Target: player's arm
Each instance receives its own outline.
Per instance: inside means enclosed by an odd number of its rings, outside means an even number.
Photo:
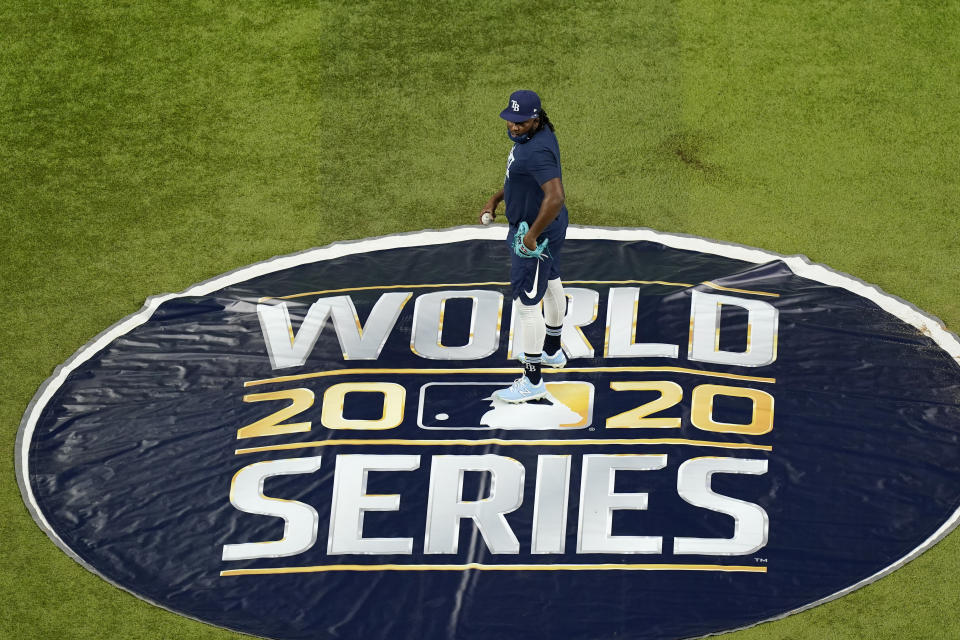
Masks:
[[[524,245],[531,250],[535,250],[537,246],[537,238],[558,216],[562,208],[565,198],[561,178],[557,177],[547,181],[541,185],[544,195],[537,217],[524,237]]]
[[[481,221],[482,223],[482,217],[484,213],[490,213],[495,219],[496,215],[496,210],[500,203],[504,198],[504,190],[502,187],[498,192],[491,197],[481,210],[480,215]]]

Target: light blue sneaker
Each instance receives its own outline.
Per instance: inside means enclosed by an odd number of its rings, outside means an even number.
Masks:
[[[541,365],[546,367],[557,368],[563,368],[567,363],[567,358],[562,348],[552,355],[548,355],[545,351],[541,353]],[[521,364],[526,364],[525,354],[522,353],[517,357]]]
[[[495,391],[493,395],[495,398],[508,403],[521,403],[546,397],[548,394],[545,384],[542,379],[538,385],[534,385],[525,375],[516,380],[509,388]]]

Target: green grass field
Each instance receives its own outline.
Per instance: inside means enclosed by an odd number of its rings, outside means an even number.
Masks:
[[[541,94],[561,142],[568,207],[574,224],[657,228],[804,256],[873,283],[960,329],[960,236],[960,6],[955,3],[711,2],[380,2],[125,2],[10,0],[0,4],[0,202],[2,264],[0,450],[0,638],[100,638],[149,639],[242,637],[163,611],[109,585],[58,551],[27,514],[15,480],[12,451],[20,418],[33,394],[56,367],[98,332],[134,311],[151,295],[174,291],[244,265],[344,239],[472,223],[484,202],[499,186],[509,142],[497,114],[514,88],[533,88]],[[960,638],[960,535],[956,532],[914,562],[865,589],[810,611],[728,636],[739,640],[834,638]]]

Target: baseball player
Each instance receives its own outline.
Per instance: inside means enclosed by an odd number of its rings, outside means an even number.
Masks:
[[[511,94],[507,108],[499,116],[507,121],[507,132],[513,144],[508,157],[504,186],[481,209],[481,222],[486,214],[495,217],[499,202],[505,201],[505,211],[509,226],[508,242],[511,258],[511,283],[513,298],[518,301],[518,343],[524,352],[520,357],[525,373],[508,388],[495,391],[494,396],[505,402],[520,403],[544,397],[547,393],[541,374],[541,366],[561,368],[568,362],[561,346],[561,331],[566,309],[566,298],[560,278],[559,261],[568,223],[568,213],[564,203],[560,156],[553,125],[542,108],[539,96],[534,91],[520,90]]]

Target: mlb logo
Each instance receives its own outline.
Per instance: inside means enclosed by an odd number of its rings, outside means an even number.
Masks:
[[[558,430],[587,429],[593,424],[594,385],[585,381],[562,381],[546,383],[550,396],[542,402],[511,405],[493,397],[492,390],[503,386],[502,382],[441,382],[428,382],[421,387],[418,414],[418,425],[421,429],[494,430]]]

